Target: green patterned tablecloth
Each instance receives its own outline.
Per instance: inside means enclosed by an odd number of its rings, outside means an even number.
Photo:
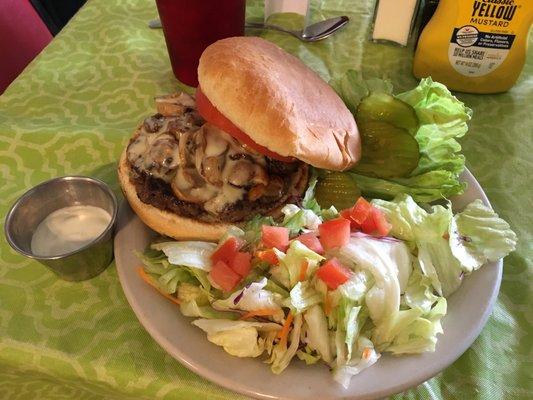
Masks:
[[[157,15],[153,0],[91,0],[0,98],[0,211],[2,220],[10,205],[27,189],[44,180],[67,174],[89,175],[105,180],[119,193],[115,170],[117,158],[139,120],[152,111],[154,95],[176,91],[177,83],[171,72],[161,30],[149,30],[146,23]],[[0,399],[232,399],[238,396],[195,375],[165,353],[141,327],[123,295],[114,264],[98,277],[82,283],[69,283],[60,280],[39,264],[16,254],[2,238],[0,251]],[[520,240],[518,249],[506,259],[500,295],[487,325],[472,347],[450,367],[429,381],[393,398],[398,399],[533,399],[532,300],[530,285],[533,257],[531,228],[533,224],[532,200],[533,150],[533,60],[530,56],[518,84],[505,95],[458,95],[475,111],[469,132],[462,142],[468,166],[484,188],[496,211],[512,225]],[[352,19],[347,29],[325,42],[305,45],[286,35],[268,32],[264,35],[297,55],[327,79],[351,68],[391,78],[398,90],[410,89],[416,83],[411,74],[412,51],[369,43],[367,39],[372,0],[324,0],[316,18],[347,13]],[[250,15],[261,16],[260,1],[253,1],[249,10]]]

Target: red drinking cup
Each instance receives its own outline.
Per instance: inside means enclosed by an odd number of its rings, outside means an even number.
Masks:
[[[197,69],[200,56],[206,47],[218,40],[228,37],[244,35],[246,0],[156,0],[157,6],[163,29],[170,60],[174,74],[178,80],[190,86],[198,87]]]

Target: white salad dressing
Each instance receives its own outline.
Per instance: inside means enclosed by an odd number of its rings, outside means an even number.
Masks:
[[[103,233],[111,221],[111,215],[103,209],[98,207],[85,205],[71,206],[59,209],[48,215],[37,227],[32,237],[31,244],[32,253],[38,256],[55,256],[67,253],[79,249],[88,244]]]

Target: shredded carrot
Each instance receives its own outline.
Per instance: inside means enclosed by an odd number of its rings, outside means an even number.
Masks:
[[[304,259],[301,264],[300,268],[299,281],[304,281],[306,278],[306,276],[309,265],[308,261],[305,259]]]
[[[332,306],[332,300],[330,295],[329,292],[326,292],[324,306],[324,312],[326,316],[329,316],[330,312],[331,314]]]
[[[281,344],[285,344],[286,346],[287,340],[287,339],[292,322],[294,317],[292,313],[289,312],[288,316],[287,316],[284,324],[278,335],[279,340],[280,339],[279,343]]]
[[[449,240],[450,237],[448,232],[445,232],[442,236],[443,239],[448,240]]]
[[[180,301],[175,297],[162,291],[151,281],[149,276],[146,273],[142,267],[139,267],[137,270],[139,276],[148,284],[154,288],[161,294],[165,297],[170,300],[174,303],[178,305],[180,304]]]
[[[261,260],[266,262],[272,265],[278,265],[279,261],[273,249],[269,249],[265,250],[260,250],[255,253],[255,256]]]
[[[263,309],[259,309],[250,311],[243,315],[242,315],[240,319],[248,319],[257,316],[267,316],[274,315],[281,311],[278,310],[280,309],[270,309],[267,308]]]
[[[362,358],[365,360],[367,360],[369,359],[371,355],[372,349],[368,347],[366,347],[363,352],[362,354]]]

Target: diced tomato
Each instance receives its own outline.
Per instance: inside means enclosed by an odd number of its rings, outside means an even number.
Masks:
[[[361,228],[362,232],[369,234],[373,234],[376,230],[377,228],[373,218],[372,219],[372,215],[371,215],[362,223]]]
[[[373,206],[366,200],[362,197],[359,197],[355,204],[350,211],[350,213],[352,220],[361,226],[370,216]]]
[[[214,265],[219,261],[221,261],[228,265],[232,264],[233,259],[242,245],[243,244],[242,240],[238,239],[234,237],[229,237],[220,247],[215,250],[211,256],[211,260]]]
[[[350,235],[350,221],[349,221],[341,217],[339,218],[322,223],[319,227],[320,241],[323,247],[326,251],[332,248],[339,247],[346,245],[349,241]]]
[[[266,250],[258,251],[256,252],[256,256],[261,260],[266,262],[272,265],[278,265],[279,261],[275,253],[272,249],[268,249]]]
[[[389,233],[392,227],[390,223],[387,221],[385,216],[382,211],[374,207],[373,206],[370,215],[362,224],[361,228],[364,233],[385,236]]]
[[[200,86],[198,86],[196,92],[196,103],[199,114],[207,121],[213,125],[221,129],[236,139],[241,143],[266,156],[274,159],[286,162],[293,162],[295,159],[291,157],[282,156],[257,143],[235,125],[214,106],[201,90]]]
[[[237,252],[230,267],[235,272],[244,278],[249,274],[251,267],[251,254],[247,252]]]
[[[289,242],[289,231],[287,228],[274,226],[263,225],[262,228],[262,238],[261,236],[262,243],[265,248],[272,248],[274,247],[283,252],[288,248]]]
[[[355,222],[351,216],[351,207],[350,209],[346,209],[341,211],[340,213],[341,217],[346,219],[346,220],[350,221],[350,225],[351,231],[355,231],[360,229],[360,225]]]
[[[324,264],[317,270],[316,274],[330,289],[334,290],[340,285],[344,283],[349,279],[351,272],[348,268],[342,265],[336,258],[332,258]]]
[[[241,280],[241,276],[231,269],[227,264],[222,261],[218,261],[213,265],[209,274],[210,277],[214,283],[221,287],[223,291],[228,292],[232,290]]]
[[[304,244],[307,248],[319,254],[324,254],[324,249],[322,245],[317,237],[314,233],[308,232],[310,233],[304,233],[294,239]]]
[[[378,235],[385,236],[389,233],[392,227],[390,223],[387,220],[383,212],[377,208],[373,207],[372,212],[372,218]]]
[[[351,213],[351,208],[347,208],[349,209],[342,210],[339,212],[340,216],[348,220],[352,220]]]
[[[378,209],[373,206],[362,197],[360,197],[351,209],[344,210],[340,213],[342,217],[350,221],[352,230],[359,229],[368,234],[377,234],[383,236],[387,235],[390,232],[391,226],[386,219],[384,214]]]

